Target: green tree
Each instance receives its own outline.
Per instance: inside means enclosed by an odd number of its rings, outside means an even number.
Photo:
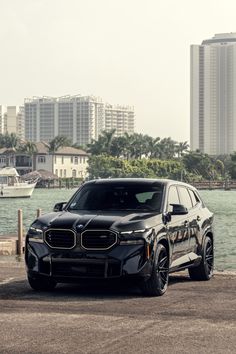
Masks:
[[[34,171],[35,167],[35,155],[37,152],[37,147],[35,143],[30,141],[27,141],[19,146],[18,151],[18,152],[23,153],[29,156],[31,165]]]
[[[200,152],[201,151],[190,151],[184,155],[183,158],[183,163],[186,170],[190,173],[203,177],[203,179],[214,179],[217,177],[217,173],[213,159],[208,155]]]
[[[127,160],[120,158],[104,155],[91,155],[88,162],[88,172],[91,178],[100,178],[123,177],[132,177],[161,178],[173,178],[178,179],[181,174],[182,164],[178,161],[165,161],[153,159],[133,159]]]
[[[103,131],[101,135],[98,138],[98,140],[91,140],[93,141],[89,144],[88,145],[88,152],[92,154],[92,155],[96,155],[105,154],[110,155],[111,153],[111,148],[115,133],[115,129],[108,131]]]
[[[5,134],[0,134],[0,147],[8,148],[12,148],[17,149],[20,143],[20,138],[16,135],[18,134],[12,133],[7,133]]]
[[[230,161],[228,166],[228,170],[229,174],[232,179],[236,179],[236,152],[233,152],[230,156]]]
[[[49,152],[54,153],[52,152],[56,152],[60,147],[68,146],[71,146],[71,140],[64,136],[56,136],[54,139],[49,142]]]
[[[185,142],[181,142],[176,144],[176,152],[178,157],[184,156],[182,155],[188,150],[189,146],[188,142],[186,140]]]

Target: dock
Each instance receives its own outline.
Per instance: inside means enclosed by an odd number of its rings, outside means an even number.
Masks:
[[[4,236],[6,235],[1,236],[0,234],[0,256],[10,256],[17,255],[18,245],[18,239],[17,235],[10,235]],[[22,249],[22,254],[24,250],[24,240],[23,242]]]
[[[203,181],[193,182],[188,182],[196,188],[200,190],[236,190],[236,180],[224,180],[220,181],[216,180],[207,180]]]

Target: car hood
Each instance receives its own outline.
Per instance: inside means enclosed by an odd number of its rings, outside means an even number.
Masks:
[[[72,228],[78,231],[82,231],[84,229],[112,229],[121,232],[140,229],[147,229],[155,226],[162,223],[162,215],[151,212],[142,212],[136,213],[128,211],[97,212],[97,211],[90,212],[82,211],[78,213],[73,212],[64,211],[60,212],[55,212],[43,215],[37,220],[45,226],[52,228]]]

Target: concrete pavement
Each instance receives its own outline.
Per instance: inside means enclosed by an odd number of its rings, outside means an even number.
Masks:
[[[97,353],[214,353],[235,353],[236,343],[236,275],[217,274],[210,282],[191,282],[186,273],[179,275],[171,276],[169,287],[165,296],[154,298],[144,298],[135,286],[128,288],[122,283],[111,284],[101,283],[86,285],[59,285],[54,292],[38,293],[31,290],[26,282],[24,266],[23,262],[17,263],[0,257],[0,354],[27,353]]]

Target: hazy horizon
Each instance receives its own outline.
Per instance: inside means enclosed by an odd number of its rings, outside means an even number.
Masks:
[[[36,96],[91,95],[100,96],[105,102],[135,106],[135,131],[153,136],[168,137],[178,141],[189,141],[190,109],[189,99],[190,77],[190,44],[199,44],[205,39],[213,37],[217,33],[236,32],[235,17],[236,3],[232,0],[227,0],[223,2],[211,0],[206,1],[172,0],[161,1],[151,0],[97,0],[50,0],[0,0],[1,21],[0,25],[1,53],[0,78],[0,104],[13,105],[23,104],[24,98]]]

